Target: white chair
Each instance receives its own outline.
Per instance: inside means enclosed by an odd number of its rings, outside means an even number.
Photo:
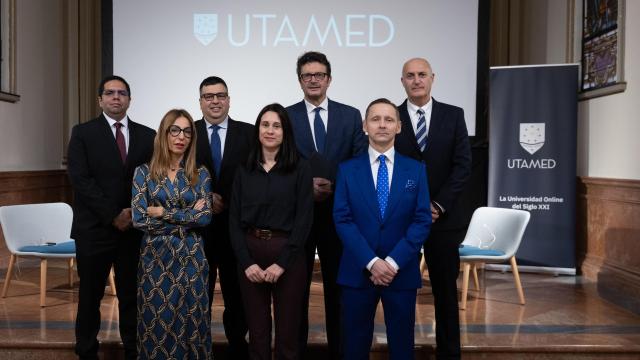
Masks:
[[[75,258],[75,243],[70,237],[73,214],[71,207],[64,203],[45,203],[43,204],[35,204],[4,206],[0,207],[0,222],[7,247],[11,254],[4,285],[2,291],[2,298],[6,297],[8,288],[12,277],[14,266],[18,257],[33,257],[40,258],[41,267],[40,290],[40,306],[44,308],[45,304],[47,269],[47,258],[59,258],[68,259],[69,268],[68,272],[70,286],[73,286],[73,262]]]
[[[475,288],[479,289],[476,267],[477,263],[501,263],[509,260],[511,265],[515,283],[521,305],[525,305],[525,301],[515,256],[530,218],[530,213],[526,211],[502,208],[486,207],[480,207],[474,211],[466,236],[460,249],[460,262],[463,267],[463,279],[461,305],[460,309],[464,310],[466,306],[470,271],[473,265]]]

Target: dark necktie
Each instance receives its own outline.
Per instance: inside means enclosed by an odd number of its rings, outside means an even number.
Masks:
[[[387,205],[389,194],[389,183],[388,170],[386,164],[386,156],[382,154],[378,156],[379,163],[379,167],[377,175],[377,181],[376,192],[380,213],[382,218],[384,218],[385,212]]]
[[[324,124],[320,115],[322,108],[318,107],[314,109],[315,113],[314,122],[314,133],[316,142],[316,146],[318,153],[323,153],[324,151],[326,132]]]
[[[218,133],[220,126],[216,125],[212,125],[211,128],[213,130],[211,134],[210,141],[211,153],[214,167],[215,175],[219,177],[220,173],[220,167],[222,158],[221,151],[221,142],[220,137]]]
[[[126,162],[127,154],[125,139],[121,129],[123,125],[119,122],[115,122],[116,132],[116,141],[120,154],[122,162],[124,163]]]
[[[426,147],[427,134],[426,127],[426,120],[424,115],[424,111],[422,109],[418,109],[417,114],[418,112],[419,118],[417,125],[416,136],[416,137],[418,145],[420,149],[420,151],[424,151]]]

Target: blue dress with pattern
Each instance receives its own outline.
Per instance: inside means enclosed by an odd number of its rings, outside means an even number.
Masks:
[[[173,182],[166,177],[158,183],[150,178],[149,166],[145,164],[136,168],[132,191],[133,226],[145,232],[142,242],[138,271],[137,305],[138,311],[138,358],[143,359],[209,359],[211,348],[210,317],[208,295],[209,268],[205,255],[201,236],[195,231],[196,227],[206,226],[211,220],[211,205],[210,201],[211,181],[208,171],[203,167],[198,168],[198,179],[191,185],[183,170],[179,170]],[[146,212],[147,206],[162,206],[166,209],[164,218],[150,218]],[[192,209],[195,202],[202,198],[207,200],[204,208],[200,211]]]

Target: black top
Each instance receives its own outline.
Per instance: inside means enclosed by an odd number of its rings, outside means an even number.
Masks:
[[[249,170],[244,166],[237,169],[231,197],[229,224],[231,242],[240,266],[243,270],[256,263],[249,253],[245,238],[248,230],[252,228],[275,230],[289,233],[288,242],[281,252],[276,262],[280,266],[286,269],[289,264],[303,249],[311,227],[313,216],[313,198],[312,191],[313,187],[311,170],[307,162],[300,159],[294,171],[286,172],[279,168],[277,164],[268,173],[259,164],[255,169]]]

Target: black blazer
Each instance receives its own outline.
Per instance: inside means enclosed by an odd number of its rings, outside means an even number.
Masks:
[[[228,210],[230,200],[233,182],[238,165],[246,163],[248,157],[253,144],[254,126],[250,124],[233,120],[229,117],[229,123],[226,136],[222,162],[219,175],[215,173],[210,147],[206,120],[202,119],[195,122],[197,137],[196,160],[199,165],[204,165],[210,173],[212,177],[212,191],[221,195],[225,205],[225,214]]]
[[[74,215],[72,229],[72,237],[77,240],[108,239],[115,228],[111,225],[114,218],[120,213],[122,209],[131,207],[132,185],[133,174],[136,167],[150,161],[153,151],[153,143],[155,135],[155,131],[143,125],[134,122],[129,119],[129,144],[126,164],[122,163],[114,135],[104,115],[73,127],[68,147],[68,171],[74,194],[73,205]]]
[[[400,134],[396,135],[395,144],[395,149],[400,153],[423,162],[426,166],[431,200],[436,202],[444,208],[445,212],[441,218],[433,224],[432,231],[448,229],[454,229],[466,226],[465,217],[459,214],[456,206],[457,200],[471,172],[471,154],[470,147],[463,109],[455,106],[439,102],[433,99],[433,106],[425,151],[421,152],[418,146],[415,134],[407,108],[407,99],[398,108],[402,125]]]

